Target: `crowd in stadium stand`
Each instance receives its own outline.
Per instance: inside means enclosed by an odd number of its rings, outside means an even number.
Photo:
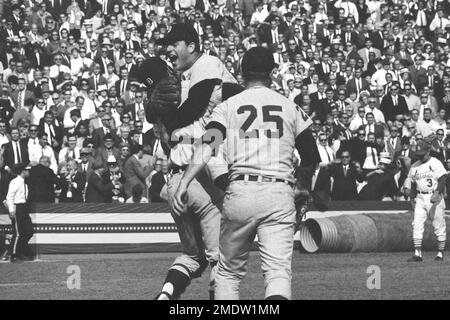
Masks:
[[[164,48],[155,44],[177,22],[191,23],[198,32],[203,54],[217,56],[241,84],[241,64],[244,53],[251,47],[264,46],[272,49],[276,65],[271,75],[271,88],[296,103],[314,119],[312,128],[321,156],[321,164],[305,179],[308,188],[321,192],[333,200],[407,200],[402,188],[419,141],[424,140],[432,144],[432,154],[450,167],[450,6],[449,1],[385,0],[307,0],[285,1],[251,0],[8,0],[0,3],[0,62],[1,85],[0,108],[0,200],[4,199],[16,164],[28,162],[33,166],[29,182],[33,202],[161,202],[160,192],[170,175],[167,151],[156,129],[146,118],[147,91],[136,79],[140,64],[148,57],[158,57],[170,63]]]

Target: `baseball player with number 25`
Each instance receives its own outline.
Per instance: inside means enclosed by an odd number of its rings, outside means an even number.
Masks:
[[[413,238],[415,250],[414,256],[407,261],[412,262],[418,262],[423,261],[421,249],[424,229],[424,225],[428,216],[431,219],[438,245],[438,251],[435,261],[443,261],[443,251],[445,250],[446,234],[446,224],[444,216],[445,205],[443,193],[446,183],[447,173],[442,163],[437,159],[430,155],[430,145],[424,142],[419,145],[420,150],[416,152],[419,160],[412,165],[408,175],[407,183],[406,187],[411,190],[410,196],[413,209],[414,209],[413,232]],[[410,188],[407,187],[410,182]]]
[[[268,88],[270,81],[270,73],[274,67],[273,55],[267,48],[256,47],[249,50],[244,56],[242,63],[242,70],[245,83],[245,90],[223,102],[214,109],[201,142],[196,145],[192,163],[187,168],[180,182],[172,203],[173,211],[183,215],[185,205],[184,198],[191,182],[206,165],[214,152],[224,142],[224,150],[229,168],[229,182],[224,199],[219,240],[219,261],[215,281],[215,298],[219,300],[230,299],[239,299],[240,280],[246,275],[249,252],[256,235],[258,236],[259,250],[265,282],[265,298],[271,300],[291,299],[291,263],[293,250],[296,209],[294,203],[294,148],[306,159],[309,154],[319,155],[309,127],[312,121],[299,107],[278,93]]]

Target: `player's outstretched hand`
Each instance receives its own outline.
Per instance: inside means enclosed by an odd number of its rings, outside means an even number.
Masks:
[[[179,216],[183,213],[184,213],[186,209],[187,195],[187,188],[184,184],[180,184],[174,196],[174,198],[172,204],[172,209],[175,214]]]

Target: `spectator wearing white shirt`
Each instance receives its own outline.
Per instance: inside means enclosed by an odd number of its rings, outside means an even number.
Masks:
[[[356,5],[352,2],[348,0],[339,0],[334,4],[335,8],[340,8],[344,9],[344,16],[346,17],[353,16],[355,20],[355,23],[358,24],[359,20],[359,14]]]
[[[71,74],[71,69],[65,65],[62,64],[62,57],[60,54],[56,54],[53,61],[54,61],[54,63],[50,68],[50,75],[49,73],[50,78],[58,79],[59,78],[61,73],[67,73]]]
[[[371,96],[368,100],[368,106],[365,107],[365,112],[366,114],[370,112],[371,113],[374,115],[375,123],[385,123],[385,118],[383,113],[377,108],[376,107],[377,101],[375,97]]]
[[[331,163],[335,158],[335,156],[333,150],[328,144],[328,140],[326,134],[322,133],[320,133],[318,137],[319,142],[317,145],[318,149],[321,159],[320,166],[325,166]]]
[[[9,142],[10,140],[10,138],[6,131],[6,122],[5,120],[0,118],[0,150],[2,146],[3,145]]]
[[[436,14],[435,18],[431,21],[429,28],[431,32],[433,32],[438,29],[443,30],[445,30],[446,27],[450,22],[447,18],[444,17],[444,13],[442,9],[443,8],[438,8]]]
[[[87,91],[88,96],[84,101],[83,107],[81,112],[81,116],[82,120],[86,120],[95,117],[97,110],[97,104],[95,101],[95,91],[93,88],[89,88]]]
[[[423,135],[425,138],[429,136],[434,133],[434,126],[435,126],[431,118],[432,116],[432,112],[430,108],[425,108],[423,115],[423,119],[419,119],[417,123],[417,132]]]
[[[73,48],[71,51],[71,53],[70,66],[72,78],[76,80],[79,77],[82,70],[84,66],[83,60],[84,59],[80,57],[79,52],[77,48]]]
[[[258,23],[259,24],[265,21],[265,19],[269,16],[269,12],[267,10],[267,6],[262,3],[263,2],[258,2],[256,5],[256,10],[252,15],[250,21],[251,25],[252,24]]]
[[[383,66],[372,75],[372,85],[377,86],[385,86],[387,83],[386,79],[386,75],[388,72],[392,74],[392,73],[390,70],[390,63],[388,60],[384,60],[383,62]]]
[[[107,80],[107,85],[108,89],[115,86],[115,83],[120,80],[119,76],[115,73],[115,67],[113,63],[109,63],[107,67],[107,71],[105,76]]]
[[[419,97],[412,93],[412,88],[410,84],[405,84],[404,89],[404,96],[407,104],[410,111],[414,109],[415,109],[419,110],[420,106],[420,101]]]
[[[56,159],[52,147],[48,145],[48,137],[47,133],[41,132],[38,135],[39,141],[39,145],[33,145],[31,149],[29,149],[29,157],[30,163],[38,164],[41,157],[45,156],[49,157],[50,161],[50,170],[51,168],[56,175],[57,173],[58,167]]]
[[[40,99],[37,99],[36,103],[31,112],[31,116],[32,122],[30,122],[34,125],[39,125],[40,119],[43,118],[47,108],[46,107],[45,102],[43,98],[38,98]]]
[[[349,128],[352,132],[357,130],[358,128],[367,124],[367,119],[366,121],[365,116],[366,110],[365,112],[365,107],[361,106],[359,107],[358,108],[357,113],[353,118],[350,123]]]
[[[70,160],[76,160],[78,163],[80,159],[80,149],[77,145],[77,139],[75,135],[71,134],[69,134],[67,140],[67,147],[62,148],[59,153],[58,159],[59,163],[65,162],[66,163]]]

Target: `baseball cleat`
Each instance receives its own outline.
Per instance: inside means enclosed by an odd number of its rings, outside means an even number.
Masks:
[[[422,257],[414,255],[414,256],[408,259],[407,262],[421,262],[423,261]]]
[[[434,259],[434,261],[444,261],[444,258],[440,256],[436,256]]]
[[[152,300],[172,300],[172,295],[168,294],[170,293],[165,292],[161,292]]]

